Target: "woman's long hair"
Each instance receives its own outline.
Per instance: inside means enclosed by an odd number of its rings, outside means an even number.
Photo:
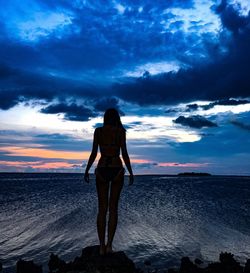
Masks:
[[[121,121],[119,113],[115,108],[110,108],[106,110],[104,116],[104,125],[109,125],[122,128],[125,132],[126,131]]]

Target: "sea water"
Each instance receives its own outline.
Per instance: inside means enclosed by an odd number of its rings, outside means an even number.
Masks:
[[[155,268],[165,268],[179,265],[181,257],[188,256],[192,259],[200,258],[206,261],[216,261],[221,251],[232,252],[241,263],[245,263],[246,259],[250,257],[250,177],[224,176],[198,177],[156,176],[135,176],[134,185],[128,187],[126,178],[119,205],[119,217],[117,230],[114,240],[114,250],[122,250],[140,267],[147,258]],[[91,176],[90,184],[84,183],[82,174],[0,174],[0,260],[3,264],[5,273],[14,271],[16,261],[20,258],[31,260],[43,265],[44,272],[48,271],[47,264],[52,251],[67,262],[80,254],[83,247],[99,244],[96,229],[97,200],[94,176]]]

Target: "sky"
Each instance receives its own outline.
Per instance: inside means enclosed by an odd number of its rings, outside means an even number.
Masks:
[[[154,0],[120,0],[98,0],[94,1],[82,0],[22,0],[0,0],[0,172],[83,172],[92,148],[93,133],[96,127],[102,126],[104,110],[111,107],[118,109],[127,132],[127,146],[133,169],[135,174],[176,174],[180,172],[208,172],[214,174],[250,175],[250,2],[246,0]],[[91,171],[96,166],[99,155]]]

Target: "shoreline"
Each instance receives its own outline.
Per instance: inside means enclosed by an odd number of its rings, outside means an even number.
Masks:
[[[24,260],[20,259],[16,262],[16,266],[15,270],[11,270],[5,271],[3,262],[0,262],[0,273],[46,273],[126,273],[250,273],[250,258],[246,260],[245,264],[241,265],[234,257],[234,254],[227,252],[220,252],[218,261],[206,262],[198,258],[194,259],[193,261],[188,257],[182,257],[180,261],[180,266],[159,269],[155,268],[152,261],[148,259],[143,262],[144,266],[138,268],[135,264],[123,251],[118,251],[101,256],[99,253],[99,246],[97,245],[84,247],[80,256],[77,256],[71,261],[66,262],[57,255],[51,253],[50,258],[47,264],[49,271],[45,271],[42,265],[37,264],[32,260]]]

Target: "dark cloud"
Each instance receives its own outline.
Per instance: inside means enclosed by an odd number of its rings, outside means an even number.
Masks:
[[[170,114],[177,113],[179,110],[175,108],[169,108],[163,112],[166,112],[164,113]]]
[[[186,106],[186,111],[188,112],[197,110],[199,108],[198,104],[189,104],[187,105]]]
[[[22,102],[34,99],[39,100],[43,100],[47,101],[47,103],[51,101],[55,98],[63,99],[71,97],[77,98],[92,99],[98,97],[100,92],[100,87],[95,86],[89,83],[83,83],[78,81],[45,74],[32,72],[20,69],[12,69],[11,67],[4,65],[0,66],[0,94],[1,98],[0,103],[0,109],[6,110],[14,106],[20,102]],[[105,88],[101,87],[102,92],[105,92]]]
[[[11,68],[5,64],[0,64],[0,79],[6,79],[11,76],[16,74],[16,70]]]
[[[246,124],[242,122],[234,120],[232,121],[231,122],[231,123],[239,128],[244,129],[242,130],[250,131],[250,124]]]
[[[213,122],[210,121],[204,117],[197,115],[193,115],[195,116],[183,117],[185,116],[180,116],[175,120],[172,121],[175,123],[180,124],[184,126],[188,126],[192,128],[195,128],[200,129],[204,127],[217,127],[217,124]]]
[[[228,4],[228,0],[222,0],[220,5],[217,7],[215,7],[215,11],[220,15],[223,26],[230,30],[230,31],[235,32],[237,33],[240,29],[245,28],[249,23],[249,17],[239,16],[239,12],[235,9],[235,5],[234,7]]]
[[[94,109],[97,111],[104,112],[109,108],[113,108],[117,109],[117,110],[120,114],[120,115],[124,116],[125,115],[123,111],[120,108],[119,104],[119,100],[115,97],[111,96],[113,97],[106,97],[96,100],[94,105]]]
[[[198,32],[185,33],[181,27],[182,21],[177,21],[171,26],[178,31],[166,30],[160,22],[175,18],[174,14],[166,11],[168,7],[193,8],[193,1],[159,1],[152,3],[143,1],[139,3],[131,2],[129,10],[126,3],[122,23],[113,1],[108,1],[104,8],[101,2],[72,3],[67,1],[52,4],[48,1],[40,1],[41,7],[53,11],[61,10],[72,12],[72,25],[65,34],[59,38],[52,34],[35,44],[11,39],[11,35],[7,36],[6,25],[2,23],[3,29],[1,39],[0,59],[8,65],[3,65],[0,69],[0,92],[1,98],[0,109],[7,110],[21,101],[33,99],[44,99],[49,103],[55,98],[64,99],[68,97],[97,100],[96,106],[100,111],[110,104],[119,105],[115,99],[119,98],[142,105],[171,104],[196,100],[221,100],[236,97],[246,98],[250,96],[250,80],[249,76],[250,50],[250,31],[248,27],[250,15],[243,17],[236,9],[225,1],[213,9],[220,17],[224,29],[220,34],[219,41],[210,33],[197,34]],[[164,55],[164,61],[176,61],[184,65],[185,69],[153,76],[149,74],[142,77],[124,82],[124,78],[110,87],[121,72],[133,70],[136,66],[151,62],[158,62],[163,60]],[[202,21],[192,21],[191,25],[199,28]],[[142,11],[138,12],[138,7],[143,7]],[[109,99],[104,99],[111,96],[115,98]],[[229,30],[234,35],[228,35]]]
[[[48,36],[35,46],[29,43],[17,43],[6,37],[1,42],[1,46],[0,59],[5,60],[7,55],[7,60],[16,66],[20,65],[27,68],[33,67],[35,63],[39,64],[49,70],[63,70],[69,72],[80,72],[87,73],[87,70],[93,69],[97,69],[103,73],[107,68],[109,71],[118,65],[123,67],[124,65],[133,64],[139,59],[145,62],[148,56],[159,55],[154,53],[154,48],[158,51],[172,51],[170,48],[166,49],[165,40],[161,32],[164,28],[160,22],[159,17],[165,20],[171,16],[162,12],[169,7],[190,8],[193,6],[193,1],[155,1],[153,3],[142,1],[141,3],[133,1],[124,5],[131,8],[126,8],[121,21],[120,17],[113,1],[106,1],[104,6],[102,1],[89,2],[75,1],[54,1],[52,5],[50,1],[39,1],[42,11],[58,13],[59,10],[66,15],[71,13],[71,18],[72,24],[68,26],[63,36],[59,38],[52,34]],[[15,5],[6,5],[6,9],[14,10]],[[147,47],[139,46],[142,40],[147,43]],[[33,10],[28,6],[26,7],[32,14]],[[142,11],[138,12],[139,7],[143,7]],[[25,2],[22,7],[25,10]],[[19,14],[19,16],[25,16],[25,14]],[[150,24],[153,20],[154,24]],[[94,75],[97,75],[94,70]]]
[[[64,118],[65,120],[78,121],[88,121],[91,117],[95,117],[98,115],[90,109],[82,105],[78,105],[75,103],[68,104],[66,103],[59,103],[57,104],[52,104],[40,110],[42,113],[49,114],[57,114],[61,113],[64,114]]]
[[[249,100],[245,100],[229,99],[224,99],[222,100],[216,101],[208,104],[206,105],[200,105],[199,107],[203,109],[204,110],[208,110],[212,108],[217,105],[232,106],[241,105],[245,104],[250,103],[250,101]]]
[[[188,112],[198,110],[198,109],[207,110],[214,108],[217,105],[229,106],[233,106],[242,105],[250,103],[250,100],[244,99],[245,100],[239,99],[221,99],[223,100],[218,100],[205,105],[191,104],[186,105],[186,107],[185,111]]]
[[[91,2],[87,1],[49,1],[35,1],[40,11],[46,13],[70,15],[71,24],[64,28],[59,28],[60,35],[56,35],[56,31],[50,33],[49,29],[45,31],[48,35],[44,37],[37,36],[37,40],[27,41],[19,36],[23,33],[21,25],[17,29],[16,24],[30,20],[31,15],[36,14],[37,10],[34,10],[25,3],[20,8],[16,8],[15,3],[11,4],[6,2],[5,13],[10,12],[9,21],[0,22],[0,40],[1,44],[0,57],[1,61],[7,64],[10,70],[2,72],[0,67],[0,91],[1,97],[5,92],[5,101],[0,106],[4,110],[9,109],[19,102],[21,97],[25,100],[36,99],[45,99],[49,102],[54,98],[72,96],[86,98],[98,98],[99,96],[118,95],[111,90],[112,94],[110,94],[108,85],[112,83],[125,71],[133,70],[136,66],[151,62],[159,62],[164,56],[164,61],[173,61],[183,58],[182,48],[189,48],[190,53],[194,50],[189,46],[190,42],[181,28],[174,33],[166,29],[161,20],[167,21],[176,17],[173,13],[167,12],[168,8],[175,7],[186,9],[192,8],[194,3],[190,0],[186,1],[144,1],[127,1],[123,4],[125,9],[121,17],[113,1],[106,1],[104,6],[102,1]],[[34,30],[34,35],[44,32],[42,27]],[[180,26],[181,22],[176,21],[172,28]],[[139,13],[138,8],[143,8]],[[201,46],[199,51],[204,51]],[[101,86],[98,90],[95,86]],[[195,48],[193,53],[199,49]]]
[[[16,105],[21,101],[23,100],[17,96],[16,95],[11,93],[11,90],[5,90],[2,92],[0,92],[1,97],[0,104],[0,109],[5,110],[7,110]]]
[[[126,83],[119,83],[114,86],[120,96],[126,100],[139,103],[141,105],[164,104],[170,104],[194,100],[224,100],[235,97],[239,97],[246,98],[250,96],[250,79],[249,74],[250,52],[250,29],[248,26],[250,23],[250,14],[245,17],[240,15],[239,12],[225,2],[217,9],[217,13],[221,16],[221,19],[224,29],[221,34],[221,38],[220,43],[223,43],[223,39],[228,36],[228,31],[233,31],[233,35],[229,36],[229,41],[227,47],[227,53],[217,55],[218,49],[217,45],[210,47],[211,58],[207,58],[206,64],[200,63],[189,69],[180,69],[177,73],[171,72],[145,78],[142,77]],[[231,15],[234,9],[234,16]],[[230,18],[230,24],[229,19],[224,18]]]

